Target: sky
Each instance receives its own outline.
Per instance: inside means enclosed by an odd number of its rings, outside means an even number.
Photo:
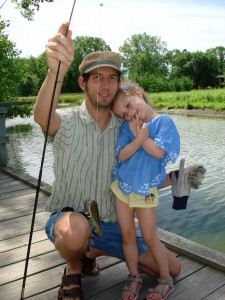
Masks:
[[[132,35],[145,33],[151,36],[155,36],[160,37],[161,41],[166,42],[168,50],[178,49],[192,51],[206,51],[207,49],[219,46],[225,46],[225,36],[224,32],[225,24],[225,0],[113,0],[76,0],[75,7],[70,27],[73,32],[73,39],[77,36],[85,36],[100,37],[110,46],[113,51],[119,51],[119,47],[123,45],[124,41],[131,37]],[[68,20],[70,16],[73,4],[73,0],[56,0],[52,3],[44,3],[40,5],[40,10],[36,12],[33,21],[28,21],[22,17],[20,13],[9,0],[0,10],[0,15],[2,20],[10,20],[10,26],[6,31],[10,40],[16,43],[16,48],[22,51],[21,57],[37,56],[43,53],[47,40],[56,32],[61,23]],[[0,8],[1,6],[5,0],[0,0]]]

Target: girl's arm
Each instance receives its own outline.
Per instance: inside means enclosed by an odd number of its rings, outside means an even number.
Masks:
[[[135,138],[134,139],[134,140],[121,149],[118,154],[118,158],[120,161],[124,161],[130,158],[138,149],[144,142],[148,137],[148,130],[145,123],[144,124],[140,126],[139,124],[139,120],[133,120],[130,124],[129,122],[129,126]],[[135,126],[135,131],[134,129]]]
[[[165,155],[165,151],[156,146],[155,141],[150,138],[148,138],[143,142],[142,146],[145,151],[152,156],[158,159],[160,159]]]
[[[143,141],[141,145],[146,152],[152,156],[158,159],[162,158],[165,155],[165,151],[164,151],[157,146],[156,145],[154,141],[149,137],[149,133],[147,128],[146,123],[141,124],[138,117],[137,115],[136,119],[135,119],[130,122],[129,121],[129,126],[134,136],[136,137],[139,135],[143,135],[145,130],[145,140],[144,138]]]
[[[124,161],[130,158],[138,149],[142,144],[143,142],[141,138],[137,136],[133,141],[128,144],[123,148],[119,151],[118,158],[120,161]]]

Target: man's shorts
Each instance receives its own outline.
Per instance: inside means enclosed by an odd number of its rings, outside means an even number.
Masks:
[[[120,228],[117,222],[101,222],[103,234],[101,237],[94,232],[92,232],[89,244],[89,249],[86,250],[91,251],[91,248],[95,248],[100,250],[112,256],[117,257],[124,260],[122,245],[122,240]],[[55,239],[54,234],[54,226],[58,219],[68,212],[57,211],[49,217],[46,223],[45,227],[45,231],[47,235],[49,240],[54,243]],[[144,242],[141,233],[140,228],[136,226],[136,234],[137,238],[136,238],[139,256],[149,250],[148,246]]]
[[[141,208],[157,207],[159,203],[158,191],[157,187],[153,187],[149,189],[148,194],[148,196],[139,195],[135,193],[131,193],[128,195],[124,195],[123,193],[118,186],[118,180],[116,179],[111,185],[110,187],[113,192],[118,199],[125,203],[129,205],[129,207],[134,208],[134,207]]]

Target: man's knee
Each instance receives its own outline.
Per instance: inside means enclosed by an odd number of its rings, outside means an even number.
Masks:
[[[88,246],[88,243],[90,235],[90,228],[89,224],[87,220],[83,215],[76,213],[70,213],[63,215],[56,223],[54,229],[55,241],[55,245],[57,249],[62,247],[60,246],[64,245],[67,248],[71,250],[73,249],[76,250],[80,250],[77,248],[84,248]]]

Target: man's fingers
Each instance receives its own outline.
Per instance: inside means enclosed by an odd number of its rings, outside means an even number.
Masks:
[[[58,33],[60,33],[64,35],[65,37],[67,30],[67,29],[70,24],[70,22],[68,21],[63,23],[62,23],[58,30]]]

